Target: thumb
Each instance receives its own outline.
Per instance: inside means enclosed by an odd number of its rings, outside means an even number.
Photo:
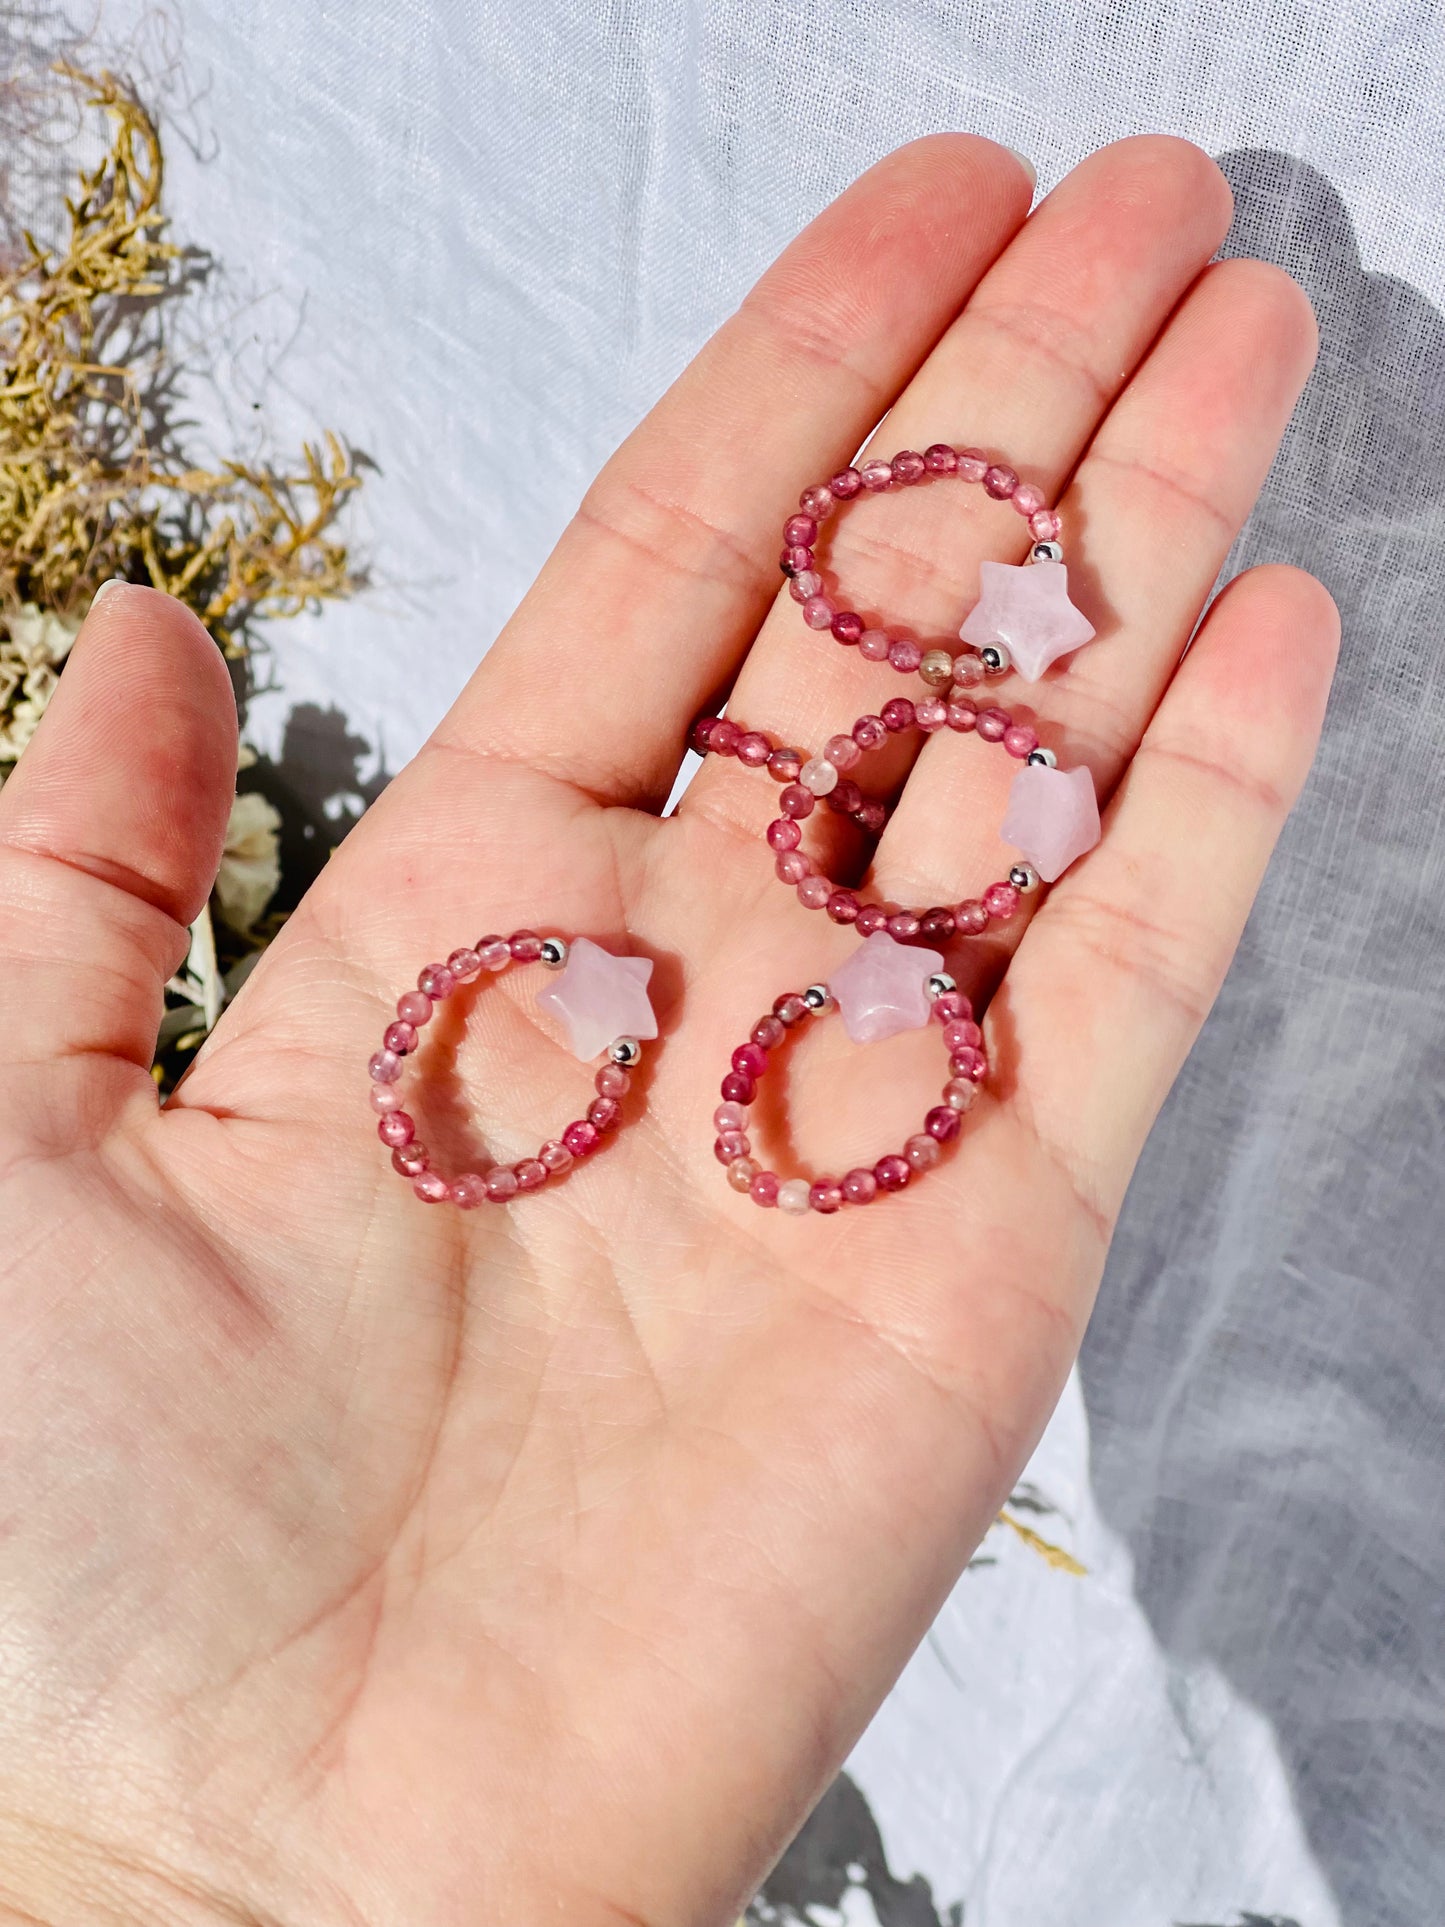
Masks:
[[[235,778],[237,725],[234,699],[223,658],[200,622],[178,602],[154,590],[114,582],[97,594],[39,728],[0,794],[0,1060],[27,1081],[54,1076],[58,1060],[81,1056],[149,1068],[162,1012],[164,983],[185,957],[188,925],[201,910],[218,869]]]

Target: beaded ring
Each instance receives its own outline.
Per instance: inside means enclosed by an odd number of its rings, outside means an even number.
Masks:
[[[881,1194],[900,1190],[939,1161],[942,1147],[958,1137],[963,1117],[972,1107],[989,1068],[970,1002],[943,969],[939,954],[907,948],[880,931],[858,947],[828,982],[780,997],[732,1055],[732,1067],[720,1086],[722,1101],[714,1113],[716,1159],[724,1165],[730,1186],[760,1205],[799,1215],[812,1211],[828,1216],[846,1205],[865,1205]],[[938,1020],[949,1057],[949,1077],[942,1088],[942,1102],[928,1109],[920,1132],[908,1138],[901,1151],[853,1168],[840,1178],[784,1179],[756,1163],[748,1134],[749,1108],[773,1055],[792,1031],[808,1019],[837,1009],[854,1042],[868,1043]]]
[[[509,937],[487,936],[420,971],[416,989],[401,994],[379,1050],[369,1060],[371,1108],[379,1114],[378,1137],[391,1149],[393,1167],[412,1182],[413,1193],[425,1203],[451,1202],[466,1210],[487,1201],[501,1203],[541,1187],[596,1150],[621,1121],[621,1101],[630,1087],[629,1070],[641,1060],[641,1040],[657,1038],[658,1030],[646,989],[654,966],[648,959],[614,956],[584,937],[569,942],[523,929]],[[573,1053],[585,1062],[605,1052],[607,1060],[595,1075],[596,1094],[584,1115],[541,1146],[536,1156],[512,1165],[496,1164],[484,1175],[468,1171],[449,1181],[432,1168],[428,1151],[416,1138],[414,1121],[403,1107],[397,1083],[437,1005],[484,972],[499,973],[511,964],[535,961],[561,973],[557,982],[538,993],[538,1003],[562,1018]]]
[[[1036,681],[1052,663],[1091,640],[1096,630],[1068,598],[1059,516],[1035,485],[1021,481],[1015,470],[979,451],[936,442],[922,453],[905,449],[887,461],[872,458],[802,490],[798,510],[784,523],[780,566],[809,629],[830,633],[843,646],[857,646],[866,660],[885,661],[899,673],[917,673],[934,689],[958,683],[970,686],[1015,667],[1028,681]],[[865,493],[879,493],[949,475],[980,485],[992,499],[1008,501],[1025,520],[1034,539],[1029,567],[986,561],[981,564],[981,595],[958,633],[968,650],[926,649],[909,637],[891,637],[827,594],[815,553],[821,525],[839,506]]]
[[[974,936],[1015,914],[1021,896],[1037,890],[1041,880],[1051,882],[1099,840],[1100,822],[1091,773],[1085,768],[1060,772],[1054,752],[1040,747],[1036,732],[997,706],[980,711],[968,698],[891,699],[879,714],[860,717],[850,733],[830,737],[819,756],[806,759],[801,751],[774,749],[761,731],[742,732],[727,719],[701,718],[689,739],[695,752],[734,755],[751,766],[764,766],[784,785],[778,800],[781,813],[765,831],[779,880],[794,887],[804,908],[825,910],[834,923],[855,926],[862,937],[884,928],[898,941],[946,942],[956,935]],[[1001,833],[1025,858],[979,895],[953,906],[931,906],[914,911],[861,900],[855,891],[832,884],[801,849],[801,825],[821,800],[876,836],[889,814],[882,803],[865,798],[855,779],[843,774],[889,737],[917,729],[929,735],[944,727],[998,744],[1024,765],[1015,778]]]

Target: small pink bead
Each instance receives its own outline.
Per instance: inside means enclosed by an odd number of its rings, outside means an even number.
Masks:
[[[815,757],[805,762],[800,773],[800,784],[819,799],[829,796],[838,783],[838,772],[836,767],[822,757]]]
[[[688,741],[690,748],[699,755],[706,754],[709,747],[711,729],[719,719],[711,716],[703,716],[695,720],[689,732]],[[490,940],[481,939],[478,945],[479,950],[482,943]]]
[[[588,1121],[596,1127],[599,1132],[606,1133],[617,1127],[620,1120],[621,1106],[615,1098],[599,1095],[589,1104],[586,1115]]]
[[[432,998],[418,989],[401,994],[397,1001],[396,1009],[399,1020],[414,1027],[424,1026],[431,1018],[433,1007]]]
[[[863,801],[863,793],[859,785],[850,778],[839,778],[827,799],[829,808],[837,814],[849,816],[854,814]],[[844,739],[851,743],[852,738]]]
[[[983,1051],[971,1046],[963,1046],[950,1055],[950,1068],[955,1077],[976,1082],[982,1081],[987,1069],[987,1060]]]
[[[777,782],[785,784],[796,781],[805,757],[802,751],[793,747],[783,746],[773,750],[767,761],[768,772]]]
[[[730,1131],[718,1134],[714,1144],[714,1155],[717,1161],[726,1167],[737,1158],[749,1155],[751,1150],[750,1142],[745,1133],[738,1131]]]
[[[842,1188],[838,1181],[828,1178],[822,1178],[811,1184],[809,1192],[809,1205],[812,1210],[822,1215],[831,1215],[840,1209],[844,1200]]]
[[[996,882],[984,892],[983,904],[992,920],[1005,921],[1014,915],[1020,904],[1020,893],[1013,885],[1005,882]]]
[[[515,1172],[510,1166],[500,1165],[487,1172],[485,1180],[485,1191],[488,1202],[505,1203],[517,1194],[519,1187]]]
[[[418,1140],[414,1139],[407,1144],[393,1149],[391,1161],[394,1169],[403,1176],[414,1178],[429,1168],[429,1154],[426,1147]]]
[[[572,1153],[561,1140],[548,1140],[540,1147],[538,1158],[549,1175],[555,1176],[565,1173],[570,1167],[573,1161]]]
[[[887,820],[887,808],[879,799],[868,799],[854,812],[856,821],[868,833],[875,836],[881,832]]]
[[[539,1189],[546,1184],[549,1175],[547,1166],[537,1157],[519,1162],[515,1168],[515,1173],[519,1192],[527,1193]]]
[[[841,772],[854,767],[861,759],[862,753],[852,735],[837,734],[830,737],[824,745],[823,758]]]
[[[859,718],[853,727],[852,736],[861,751],[869,751],[876,748],[885,740],[888,733],[887,726],[882,717],[870,714]]]
[[[877,1194],[878,1184],[872,1170],[864,1167],[856,1167],[845,1174],[841,1181],[841,1189],[844,1197],[849,1204],[862,1205],[871,1202]]]
[[[912,1171],[916,1173],[932,1168],[940,1159],[940,1147],[934,1137],[925,1132],[907,1138],[903,1148],[903,1155]]]
[[[1007,731],[1012,725],[1012,718],[1007,712],[997,708],[988,708],[979,713],[976,725],[978,735],[988,742],[995,743],[1002,741]]]
[[[1046,506],[1046,499],[1041,489],[1031,484],[1020,482],[1015,487],[1010,498],[1013,507],[1024,519],[1030,519]]]
[[[956,473],[963,480],[974,483],[981,482],[989,468],[988,456],[978,449],[965,449],[958,452]]]
[[[438,1173],[428,1170],[418,1174],[413,1181],[413,1193],[422,1201],[428,1203],[439,1203],[447,1201],[451,1194],[451,1188]]]
[[[803,907],[812,910],[821,909],[826,905],[832,893],[832,886],[829,880],[817,875],[812,875],[801,880],[796,886],[796,894]]]
[[[402,1108],[404,1099],[395,1085],[383,1083],[373,1083],[370,1092],[370,1104],[374,1112],[381,1115],[392,1113]]]
[[[982,900],[971,899],[960,902],[954,908],[957,929],[960,935],[979,935],[987,928],[989,914]]]
[[[949,1142],[958,1135],[960,1128],[960,1114],[947,1105],[939,1105],[929,1110],[924,1121],[925,1132],[940,1143]]]
[[[976,706],[966,698],[949,697],[947,704],[947,717],[948,727],[957,733],[968,733],[976,729],[978,712]]]
[[[766,736],[754,730],[742,733],[738,740],[735,753],[740,763],[747,767],[757,768],[765,765],[773,749]]]
[[[743,1155],[728,1164],[726,1175],[730,1187],[741,1194],[749,1194],[753,1177],[758,1174],[759,1167],[750,1155]]]
[[[708,745],[711,752],[718,755],[729,756],[734,755],[743,733],[735,723],[725,718],[714,722],[709,732]]]
[[[850,500],[858,494],[862,486],[861,475],[856,467],[848,466],[829,478],[828,488],[833,497],[840,501]]]
[[[880,1189],[891,1192],[900,1190],[906,1187],[912,1175],[911,1169],[905,1158],[899,1155],[888,1155],[878,1160],[873,1169],[873,1174]]]
[[[453,951],[447,959],[447,966],[457,984],[468,982],[477,976],[481,969],[480,957],[474,949],[467,947]]]
[[[865,938],[886,928],[889,913],[879,904],[862,904],[854,925],[858,935]]]
[[[891,468],[888,462],[876,458],[864,462],[858,470],[863,487],[870,492],[881,492],[890,486],[893,478]]]
[[[1057,540],[1061,529],[1061,519],[1055,511],[1048,509],[1042,509],[1029,518],[1030,532],[1037,541]]]
[[[418,989],[436,1003],[450,996],[456,987],[456,978],[445,964],[435,963],[425,967],[419,974]]]
[[[563,1133],[563,1142],[574,1158],[586,1156],[595,1150],[600,1142],[601,1135],[596,1126],[588,1119],[575,1121],[567,1126]]]
[[[920,919],[919,936],[930,946],[947,942],[955,935],[956,926],[952,911],[942,906],[936,906],[927,910]]]
[[[767,1050],[750,1041],[735,1048],[731,1056],[732,1069],[755,1079],[765,1072],[769,1062]]]
[[[413,1119],[403,1110],[398,1110],[380,1118],[377,1128],[378,1135],[383,1143],[394,1149],[406,1145],[415,1137],[415,1127]]]
[[[945,1048],[951,1053],[967,1048],[977,1048],[981,1046],[983,1033],[978,1025],[969,1018],[959,1017],[944,1024],[942,1034]]]
[[[793,576],[813,569],[815,560],[813,548],[797,546],[783,548],[780,553],[779,560],[780,567],[786,575]]]
[[[815,569],[808,569],[796,573],[789,582],[789,593],[794,600],[803,605],[820,594],[823,584],[821,575]]]
[[[781,817],[770,822],[765,833],[768,844],[776,852],[784,852],[794,850],[799,846],[803,834],[796,820],[786,817]]]
[[[541,937],[529,930],[519,930],[508,939],[511,958],[518,962],[532,962],[537,960],[541,953]]]
[[[834,614],[831,624],[831,631],[837,641],[846,646],[855,646],[860,640],[864,630],[863,619],[854,612],[845,610]]]
[[[792,1028],[809,1015],[809,1008],[800,995],[793,993],[786,993],[774,1001],[773,1013],[786,1028]]]
[[[733,1103],[723,1103],[716,1108],[713,1117],[714,1127],[719,1136],[729,1133],[741,1133],[746,1131],[748,1122],[748,1112],[744,1107]]]
[[[861,907],[856,896],[851,891],[844,889],[833,890],[824,907],[830,919],[837,924],[845,926],[856,924],[860,915]]]
[[[489,936],[479,940],[476,948],[484,970],[495,973],[505,968],[511,959],[511,949],[506,939],[495,936]]]
[[[752,1076],[731,1069],[720,1082],[720,1095],[724,1102],[735,1103],[745,1107],[751,1106],[756,1094],[756,1087]]]
[[[889,664],[897,673],[911,674],[917,671],[922,662],[923,650],[917,642],[908,638],[897,638],[890,642],[888,653]]]
[[[945,726],[948,719],[948,707],[945,701],[936,697],[928,697],[918,702],[915,707],[915,718],[918,727],[926,733],[931,733]]]
[[[800,849],[780,852],[775,861],[775,873],[782,882],[795,886],[812,873],[812,861]]]
[[[1024,760],[1038,748],[1039,740],[1036,731],[1029,726],[1014,722],[1004,733],[1002,739],[1003,745],[1009,755],[1019,760]]]
[[[992,498],[1002,500],[1010,498],[1019,483],[1019,478],[1013,469],[1003,464],[994,464],[987,469],[983,477],[983,486],[986,493]]]
[[[776,1174],[769,1171],[758,1171],[751,1177],[749,1185],[749,1194],[753,1202],[764,1208],[776,1207],[780,1182]]]
[[[958,457],[956,452],[949,444],[935,443],[925,449],[923,457],[926,469],[932,474],[953,474],[958,468]]]
[[[964,1113],[971,1109],[976,1102],[979,1086],[971,1080],[959,1079],[951,1079],[943,1088],[943,1097],[948,1106],[957,1112]]]
[[[807,626],[816,631],[825,631],[830,629],[836,612],[833,605],[825,596],[816,593],[807,597],[802,606],[803,617]]]
[[[791,783],[783,788],[779,796],[779,808],[785,816],[797,819],[804,819],[811,814],[816,804],[816,799],[812,791],[800,783]]]
[[[833,492],[828,484],[817,484],[804,489],[800,497],[800,508],[805,516],[813,518],[816,523],[826,519],[833,513],[835,505]]]
[[[893,457],[890,464],[894,481],[903,485],[910,485],[920,482],[927,471],[924,455],[912,450],[902,450]]]
[[[785,546],[804,546],[811,547],[816,541],[818,533],[818,526],[815,519],[805,514],[795,514],[785,522],[783,532]]]
[[[485,1179],[477,1173],[465,1173],[458,1176],[452,1183],[450,1188],[452,1201],[463,1210],[474,1209],[486,1200],[487,1193]]]
[[[971,1017],[971,1006],[967,997],[961,991],[945,991],[932,1002],[931,1013],[933,1020],[945,1026],[954,1020]]]
[[[858,645],[860,654],[865,660],[880,662],[887,660],[890,646],[890,639],[884,631],[877,629],[865,629],[859,638]]]
[[[974,688],[983,683],[986,678],[986,670],[981,655],[972,649],[964,649],[954,657],[954,690]]]
[[[886,926],[887,934],[897,942],[906,943],[916,940],[919,934],[921,920],[917,915],[905,910],[889,915]]]
[[[897,696],[884,705],[881,714],[884,725],[889,733],[902,733],[914,727],[916,722],[916,712],[914,704],[908,699]]]
[[[416,1049],[419,1034],[413,1024],[403,1020],[399,1020],[389,1025],[384,1033],[383,1044],[387,1052],[403,1057]]]
[[[770,1051],[779,1047],[784,1041],[786,1034],[786,1028],[778,1017],[771,1013],[760,1018],[754,1025],[749,1037],[753,1043],[766,1051]]]
[[[373,1054],[368,1063],[368,1072],[371,1079],[380,1084],[392,1084],[400,1077],[403,1067],[403,1059],[395,1051],[383,1050]]]
[[[594,1086],[599,1096],[618,1099],[626,1095],[631,1086],[631,1078],[628,1072],[618,1065],[607,1063],[595,1073]]]

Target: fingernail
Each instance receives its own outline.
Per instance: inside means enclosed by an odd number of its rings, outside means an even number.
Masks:
[[[115,577],[104,581],[95,591],[92,599],[91,608],[95,607],[108,593],[119,587],[128,586],[125,578]]]
[[[1037,170],[1029,158],[1017,150],[1006,148],[1019,163],[1029,178],[1031,185],[1037,185]]]

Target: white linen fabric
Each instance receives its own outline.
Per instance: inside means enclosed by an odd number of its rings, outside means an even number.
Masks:
[[[168,84],[174,210],[227,267],[212,299],[217,434],[245,428],[256,400],[279,435],[337,424],[377,460],[362,512],[379,587],[355,605],[278,636],[274,693],[253,704],[252,725],[320,834],[346,820],[433,724],[525,588],[594,469],[804,219],[878,154],[929,129],[974,128],[1032,156],[1045,189],[1090,148],[1133,130],[1185,133],[1221,158],[1238,195],[1233,248],[1278,260],[1301,278],[1321,313],[1323,358],[1237,562],[1291,558],[1320,573],[1344,610],[1345,653],[1317,772],[1281,847],[1226,991],[1151,1142],[1130,1198],[1081,1370],[1093,1439],[1090,1498],[1083,1408],[1071,1392],[1035,1473],[1094,1572],[1083,1581],[1050,1572],[1018,1546],[969,1576],[860,1749],[844,1786],[758,1903],[758,1918],[877,1919],[887,1927],[1155,1927],[1259,1915],[1408,1927],[1439,1919],[1445,1887],[1445,1536],[1441,1532],[1445,1413],[1445,996],[1442,992],[1442,515],[1445,511],[1445,33],[1437,0],[1086,0],[1073,7],[1014,0],[226,0],[103,0],[100,33]]]

